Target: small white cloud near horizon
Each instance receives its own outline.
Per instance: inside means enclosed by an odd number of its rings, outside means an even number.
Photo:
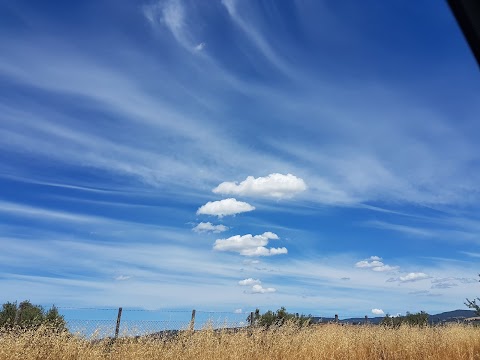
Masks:
[[[132,278],[132,276],[122,275],[118,275],[120,276],[115,277],[115,280],[118,281],[124,281],[128,280]]]
[[[252,265],[256,265],[260,263],[260,260],[252,260],[248,259],[250,260],[245,260],[244,259],[243,264],[251,266]]]
[[[411,272],[404,276],[401,276],[397,278],[391,278],[386,281],[389,282],[396,282],[396,281],[404,283],[410,282],[414,282],[431,278],[432,277],[422,272]]]
[[[236,314],[242,314],[243,312],[243,311],[240,307],[239,309],[235,309],[234,312]]]
[[[225,216],[234,215],[241,213],[255,210],[255,207],[245,202],[238,201],[234,198],[230,198],[217,201],[211,201],[200,207],[197,211],[197,215],[209,215],[216,216],[220,218]]]
[[[381,266],[377,266],[372,268],[372,271],[381,272],[393,271],[398,269],[400,267],[396,266],[383,265]]]
[[[226,226],[221,224],[219,225],[215,225],[209,222],[201,222],[195,226],[192,230],[193,231],[199,233],[211,232],[216,233],[220,233],[228,230],[229,228]]]
[[[425,279],[430,278],[430,276],[426,274],[421,272],[417,272],[417,273],[412,272],[404,276],[399,277],[399,280],[403,282],[409,282],[421,280]]]
[[[213,249],[217,251],[221,251],[236,252],[244,256],[270,256],[283,254],[287,254],[288,250],[284,247],[280,248],[266,248],[270,240],[278,240],[279,238],[277,235],[271,232],[266,232],[262,234],[254,236],[250,234],[243,235],[237,235],[224,239],[217,239],[214,244]]]
[[[243,181],[239,183],[235,182],[223,182],[211,191],[217,194],[249,196],[268,197],[279,199],[284,198],[290,198],[299,193],[305,191],[307,187],[303,179],[299,178],[294,175],[290,174],[285,175],[277,173],[273,173],[265,177],[254,178],[253,176],[249,176]]]
[[[261,284],[261,281],[259,279],[247,278],[249,279],[245,279],[238,282],[238,284],[242,286],[259,285]]]
[[[276,292],[276,289],[272,287],[265,288],[258,284],[257,285],[253,285],[251,291],[252,294],[259,294],[272,293]]]
[[[393,266],[387,265],[382,262],[382,258],[377,256],[371,256],[370,258],[357,262],[355,265],[356,268],[371,269],[372,271],[381,272],[393,271],[398,269],[400,267],[396,266]]]
[[[377,315],[383,315],[385,314],[383,310],[381,309],[379,309],[375,308],[371,310],[372,314]]]

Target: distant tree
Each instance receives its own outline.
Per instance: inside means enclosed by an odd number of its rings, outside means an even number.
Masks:
[[[269,310],[263,314],[260,314],[260,310],[258,308],[253,314],[253,324],[257,326],[265,327],[276,326],[281,326],[288,321],[292,321],[300,325],[306,325],[311,321],[311,316],[301,315],[297,313],[288,313],[285,307],[282,307],[275,312]],[[249,315],[247,319],[248,322],[251,323],[251,315]]]
[[[58,309],[54,304],[45,314],[44,321],[45,324],[50,326],[58,330],[66,330],[66,323],[63,316],[59,314]]]
[[[405,316],[401,316],[391,317],[388,313],[384,318],[381,323],[381,325],[392,327],[398,327],[402,325],[419,326],[424,326],[428,325],[428,320],[429,314],[423,311],[414,314],[407,312]]]
[[[58,309],[54,306],[47,311],[44,310],[42,306],[37,305],[33,305],[30,301],[26,300],[17,305],[16,301],[15,303],[8,302],[3,304],[0,313],[0,328],[11,328],[15,326],[23,328],[37,328],[41,325],[47,325],[57,330],[61,330],[62,331],[66,329],[64,317],[59,314]]]
[[[15,322],[17,310],[17,304],[8,302],[2,305],[2,309],[0,312],[0,328],[3,327],[9,327],[7,328],[13,327]]]
[[[465,305],[470,308],[475,310],[477,315],[479,315],[480,317],[480,298],[476,297],[478,298],[472,300],[466,299]],[[477,302],[478,300],[478,304]],[[480,277],[480,274],[479,275]]]

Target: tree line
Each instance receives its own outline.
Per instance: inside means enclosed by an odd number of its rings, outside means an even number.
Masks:
[[[64,317],[60,315],[57,308],[53,305],[50,309],[46,310],[41,306],[32,304],[30,301],[26,300],[17,304],[17,302],[8,302],[3,304],[0,313],[0,329],[27,328],[37,328],[43,325],[47,326],[56,330],[62,331],[66,330],[66,323]]]

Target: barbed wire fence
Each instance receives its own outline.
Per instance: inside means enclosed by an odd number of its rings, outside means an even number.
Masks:
[[[183,330],[199,330],[207,328],[218,329],[237,329],[249,326],[248,318],[251,312],[243,312],[237,311],[231,312],[192,310],[155,310],[112,308],[87,308],[59,307],[60,314],[64,317],[67,329],[72,333],[87,338],[94,338],[146,336],[162,336],[176,333]]]
[[[234,311],[217,311],[165,309],[155,310],[129,308],[109,308],[55,307],[63,318],[62,325],[72,334],[90,339],[149,336],[162,337],[174,335],[181,331],[194,331],[206,329],[226,329],[234,331],[251,326],[264,326],[258,321],[260,316],[258,309],[254,312],[243,311],[239,309]],[[342,321],[337,313],[332,317],[327,317],[310,315],[301,315],[297,313],[293,316],[299,319],[308,319],[309,324],[315,324],[320,325],[329,323],[358,325],[371,323],[367,315],[363,318],[348,318]],[[23,309],[21,305],[16,311],[14,324],[19,325]],[[373,319],[377,324],[379,318]]]

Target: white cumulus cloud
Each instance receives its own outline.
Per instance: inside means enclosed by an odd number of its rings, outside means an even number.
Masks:
[[[398,269],[398,266],[382,265],[381,266],[377,266],[372,268],[372,270],[378,272],[382,272],[393,271]]]
[[[258,285],[253,285],[252,288],[251,292],[254,294],[258,294],[271,293],[276,292],[276,289],[271,287],[265,288],[261,286],[263,285],[256,284]]]
[[[273,173],[265,177],[254,178],[253,176],[249,176],[243,181],[239,183],[235,182],[223,182],[211,191],[215,193],[227,195],[257,196],[261,197],[282,198],[290,198],[300,192],[305,191],[307,187],[303,179],[299,178],[294,175],[290,174],[285,175],[277,173]]]
[[[120,275],[116,277],[115,276],[115,280],[120,281],[125,281],[131,279],[131,276],[125,275]]]
[[[237,309],[235,309],[234,312],[236,314],[242,314],[242,312],[243,312],[241,308]]]
[[[372,268],[382,266],[384,266],[383,262],[377,261],[378,260],[373,261],[364,260],[357,262],[355,265],[355,267],[360,268]]]
[[[393,266],[387,265],[382,262],[382,258],[381,258],[377,256],[371,256],[370,258],[360,261],[355,264],[355,267],[359,268],[370,269],[377,272],[383,272],[397,270],[399,266]]]
[[[223,251],[236,252],[244,256],[270,256],[284,254],[288,253],[288,251],[285,247],[279,248],[266,248],[270,240],[276,240],[280,238],[277,235],[271,232],[266,232],[262,234],[254,236],[250,234],[243,235],[237,235],[224,239],[217,239],[214,244],[213,249],[219,251]]]
[[[401,276],[397,278],[391,278],[386,281],[389,282],[396,282],[396,281],[405,283],[406,282],[413,282],[431,278],[430,276],[422,272],[411,272],[404,276]]]
[[[195,226],[192,230],[195,232],[200,233],[207,232],[220,233],[228,230],[229,228],[226,226],[221,224],[219,225],[215,225],[209,222],[201,222]]]
[[[249,279],[245,279],[238,282],[239,285],[244,286],[258,285],[262,283],[261,282],[259,279],[247,278]]]
[[[211,215],[220,217],[242,213],[251,211],[255,210],[255,207],[245,202],[238,201],[234,198],[229,198],[218,201],[214,201],[208,202],[197,210],[197,215]]]
[[[412,282],[425,279],[430,278],[430,276],[424,273],[420,272],[413,272],[403,276],[399,277],[399,281],[404,282]]]
[[[372,313],[376,315],[383,315],[385,314],[383,310],[381,309],[379,309],[375,308],[371,310]]]

